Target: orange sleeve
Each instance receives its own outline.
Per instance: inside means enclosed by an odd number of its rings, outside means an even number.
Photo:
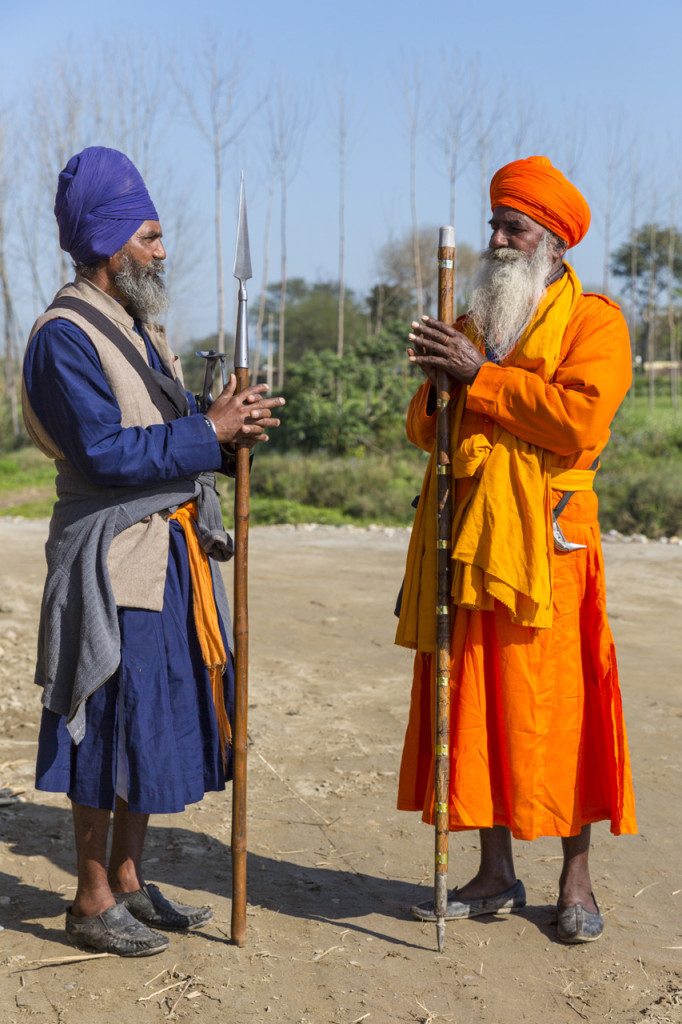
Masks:
[[[595,448],[608,438],[609,426],[630,385],[631,379],[631,354],[627,326],[620,309],[608,300],[592,295],[584,296],[576,313],[568,327],[562,348],[562,358],[553,380],[548,384],[535,374],[517,367],[504,367],[488,362],[481,367],[468,393],[467,409],[491,418],[516,437],[562,456]]]
[[[427,405],[431,384],[426,379],[411,399],[406,418],[406,432],[409,441],[424,451],[431,452],[435,443],[436,427],[436,419],[435,412],[430,414],[427,411]]]

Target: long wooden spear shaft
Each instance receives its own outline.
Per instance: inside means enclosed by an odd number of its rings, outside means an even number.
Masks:
[[[232,864],[232,894],[231,941],[238,946],[243,946],[246,938],[247,859],[247,725],[248,703],[248,540],[250,505],[250,451],[246,445],[238,445],[236,452],[235,512],[234,616],[235,670],[235,717],[233,735],[233,801],[231,842]],[[238,393],[249,386],[247,299],[245,282],[252,277],[243,173],[240,190],[239,220],[234,268],[233,273],[239,284],[234,366]]]
[[[437,417],[436,440],[437,492],[437,521],[436,694],[435,764],[435,862],[434,895],[438,951],[443,952],[445,940],[449,833],[449,757],[451,606],[452,485],[450,459],[451,410],[450,405],[452,382],[444,371],[439,370],[437,376]],[[440,228],[438,254],[438,319],[449,325],[454,324],[454,288],[455,236],[454,227],[447,226]]]

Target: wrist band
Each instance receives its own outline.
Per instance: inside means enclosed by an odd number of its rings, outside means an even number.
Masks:
[[[213,432],[217,439],[217,431],[215,426],[211,419],[208,416],[204,415],[203,417],[205,421],[211,428]]]

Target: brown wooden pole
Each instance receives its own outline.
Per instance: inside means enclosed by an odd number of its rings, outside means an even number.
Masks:
[[[250,506],[250,452],[247,446],[239,445],[236,452],[234,601],[235,693],[233,744],[233,798],[231,843],[232,863],[232,892],[231,941],[238,946],[244,946],[246,939],[247,853],[247,824],[246,819],[247,801],[248,649],[249,635],[248,612],[248,541]],[[240,392],[249,386],[249,367],[236,367],[237,391]]]
[[[452,382],[444,371],[438,370],[437,381],[436,470],[437,474],[437,597],[436,617],[437,627],[436,674],[435,771],[435,860],[434,899],[436,917],[438,951],[443,952],[445,938],[445,915],[447,903],[447,886],[449,831],[449,761],[451,603],[452,485],[450,460],[451,398]],[[455,260],[454,227],[442,227],[439,234],[438,261],[438,319],[449,325],[454,324],[454,274]]]

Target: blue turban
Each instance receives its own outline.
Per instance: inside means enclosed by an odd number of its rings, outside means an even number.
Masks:
[[[128,157],[114,149],[96,146],[87,148],[70,159],[59,176],[54,211],[58,223],[60,245],[77,263],[88,264],[113,255],[131,238],[145,220],[159,221],[158,215],[140,174]]]

